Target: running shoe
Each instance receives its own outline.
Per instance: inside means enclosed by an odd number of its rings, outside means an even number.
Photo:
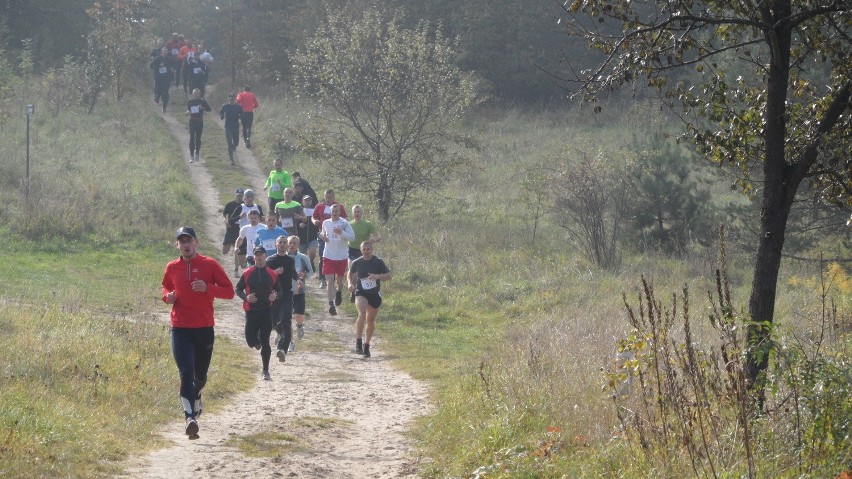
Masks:
[[[340,306],[342,303],[342,292],[339,290],[336,291],[335,300],[335,304],[336,306]]]
[[[326,289],[327,287],[327,283],[325,279],[324,278],[320,280],[320,289]]]
[[[193,411],[194,409],[194,415],[197,419],[202,413],[203,407],[201,398],[199,396],[194,402]]]
[[[330,302],[328,312],[328,314],[333,316],[337,315],[337,311],[335,306],[333,302]]]
[[[369,344],[364,344],[363,347],[363,354],[364,358],[370,358],[371,356],[370,352],[370,348]]]
[[[276,355],[279,360],[279,362],[285,362],[286,360],[286,353],[284,350],[280,349],[278,349]]]
[[[189,163],[193,163],[194,161],[194,154],[191,154]]]
[[[245,141],[245,145],[247,149],[250,149],[251,147],[251,143],[250,138],[246,138]]]
[[[303,325],[297,325],[297,335],[298,339],[303,339],[305,334]]]
[[[269,372],[270,371],[263,371],[262,374],[262,379],[265,381],[269,381],[271,380],[271,376]]]
[[[363,348],[362,341],[361,337],[356,339],[356,344],[354,352],[358,354],[363,354]]]
[[[196,419],[189,417],[191,418],[186,418],[186,424],[185,431],[186,435],[191,436],[198,434],[199,430],[199,427]]]
[[[288,348],[288,353],[291,352],[295,352],[296,350],[295,343],[291,341]]]

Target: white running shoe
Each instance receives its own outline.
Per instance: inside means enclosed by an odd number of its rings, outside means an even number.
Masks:
[[[262,374],[262,379],[266,381],[270,381],[271,380],[271,376],[269,372],[267,371],[263,371]]]
[[[298,339],[303,339],[305,334],[303,325],[297,325],[297,335]]]
[[[288,348],[288,352],[295,352],[296,349],[295,344],[295,343],[291,341]]]

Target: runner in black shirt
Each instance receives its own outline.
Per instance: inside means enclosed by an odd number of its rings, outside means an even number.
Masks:
[[[243,306],[246,316],[245,335],[248,346],[261,350],[262,365],[263,369],[261,377],[265,380],[272,380],[269,371],[269,362],[271,355],[271,350],[269,342],[272,326],[272,319],[276,301],[282,290],[276,274],[266,266],[266,250],[262,247],[256,247],[254,251],[255,264],[244,271],[235,288],[236,295],[244,300]]]
[[[239,144],[239,128],[241,116],[243,112],[242,107],[235,103],[235,95],[232,93],[228,93],[228,103],[222,105],[219,113],[221,119],[225,120],[225,132],[228,145],[228,152],[231,164],[235,165],[234,156],[234,152]]]
[[[273,315],[273,324],[278,334],[277,349],[276,354],[280,362],[284,362],[292,339],[292,296],[292,281],[298,279],[296,271],[294,258],[287,254],[288,246],[286,236],[281,236],[276,239],[276,253],[268,258],[267,267],[277,274],[282,291],[276,306],[277,310]]]
[[[211,111],[210,105],[202,98],[200,90],[196,88],[192,91],[193,97],[187,104],[187,115],[189,115],[189,131],[190,135],[189,146],[191,158],[190,163],[194,161],[199,161],[200,148],[203,129],[203,115],[204,111]]]
[[[223,214],[226,230],[222,246],[222,255],[227,254],[234,245],[239,235],[240,226],[239,222],[242,209],[243,199],[243,188],[236,188],[235,193],[235,199],[226,204],[223,210]],[[238,274],[239,260],[237,249],[234,247],[234,276],[239,278]]]
[[[160,51],[160,55],[154,58],[149,67],[154,71],[155,87],[154,85],[155,96],[154,101],[158,104],[162,98],[162,111],[166,112],[167,105],[169,100],[169,90],[174,73],[171,59],[169,57],[167,48],[163,47]]]

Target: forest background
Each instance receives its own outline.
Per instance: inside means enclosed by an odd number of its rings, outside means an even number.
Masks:
[[[599,99],[602,111],[570,99],[556,80],[567,68],[593,65],[599,58],[559,26],[564,10],[550,1],[389,2],[383,11],[404,11],[405,28],[427,20],[448,38],[458,38],[456,65],[479,78],[481,100],[453,128],[471,140],[462,168],[447,171],[381,229],[389,239],[380,251],[398,274],[388,290],[385,330],[402,366],[434,386],[437,410],[414,429],[424,453],[424,477],[667,477],[747,474],[824,477],[850,469],[850,347],[849,209],[823,204],[818,191],[802,189],[790,221],[776,309],[775,353],[767,403],[756,409],[736,372],[744,347],[741,335],[760,211],[750,194],[760,189],[760,171],[749,171],[753,188],[740,193],[745,173],[710,163],[681,141],[681,120],[641,83]],[[293,136],[314,106],[295,86],[294,53],[304,48],[333,10],[359,23],[361,10],[373,2],[173,1],[7,1],[0,5],[3,201],[0,232],[8,246],[2,276],[25,287],[4,297],[3,331],[21,331],[17,325],[55,321],[66,328],[108,315],[109,338],[128,334],[122,319],[159,307],[152,301],[171,226],[192,218],[195,201],[156,115],[143,116],[151,87],[147,64],[157,40],[178,32],[205,43],[216,58],[211,81],[224,91],[251,83],[265,104],[257,128],[258,154],[270,160],[279,156],[322,188],[343,182]],[[53,328],[8,338],[3,404],[24,404],[29,393],[21,378],[52,382],[71,375],[87,399],[96,402],[104,380],[91,364],[72,360],[74,372],[43,370],[36,360],[20,365],[10,352],[52,344],[46,354],[77,356],[48,334],[76,334]],[[48,464],[59,460],[41,447],[62,441],[45,436],[48,424],[27,429],[20,409],[4,407],[2,460],[25,448]],[[109,285],[127,261],[138,265],[130,279],[139,297],[118,302]],[[36,161],[27,180],[23,148],[25,105],[32,104]],[[159,331],[153,324],[139,341],[139,358],[152,357]],[[118,459],[126,446],[98,437]],[[371,204],[374,198],[350,193],[345,202]],[[154,378],[168,378],[170,364],[156,364]],[[138,427],[151,429],[156,417],[141,419]],[[168,382],[151,392],[167,398]],[[74,283],[79,271],[89,280]],[[98,135],[112,131],[112,142]]]

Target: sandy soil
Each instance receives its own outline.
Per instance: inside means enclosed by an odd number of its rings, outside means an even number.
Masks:
[[[393,366],[382,350],[381,335],[373,339],[373,357],[367,360],[351,352],[354,345],[353,308],[346,304],[340,308],[340,315],[332,317],[312,306],[309,300],[304,340],[296,340],[297,352],[288,354],[285,364],[278,362],[273,353],[271,367],[272,381],[260,381],[261,367],[259,353],[251,356],[258,380],[254,387],[237,397],[218,414],[205,412],[199,420],[200,438],[192,441],[186,437],[176,391],[175,402],[175,421],[164,427],[160,434],[173,445],[127,461],[125,478],[247,478],[270,477],[307,478],[416,478],[417,461],[411,440],[405,434],[413,419],[429,411],[427,387]],[[187,129],[183,115],[162,114],[184,153],[184,161],[201,198],[205,213],[204,233],[208,251],[218,250],[224,231],[219,212],[223,201],[214,189],[205,165],[204,150],[225,145],[220,122],[218,129],[210,114],[205,129],[200,163],[189,163]],[[239,300],[229,301],[216,300],[216,333],[244,345],[244,317]],[[237,151],[238,162],[255,188],[260,191],[265,177],[252,153],[241,146]],[[325,298],[313,278],[308,284],[309,294],[317,298]],[[247,444],[254,450],[266,450],[262,455],[245,455],[240,446]],[[219,258],[227,271],[232,272],[232,260]]]

